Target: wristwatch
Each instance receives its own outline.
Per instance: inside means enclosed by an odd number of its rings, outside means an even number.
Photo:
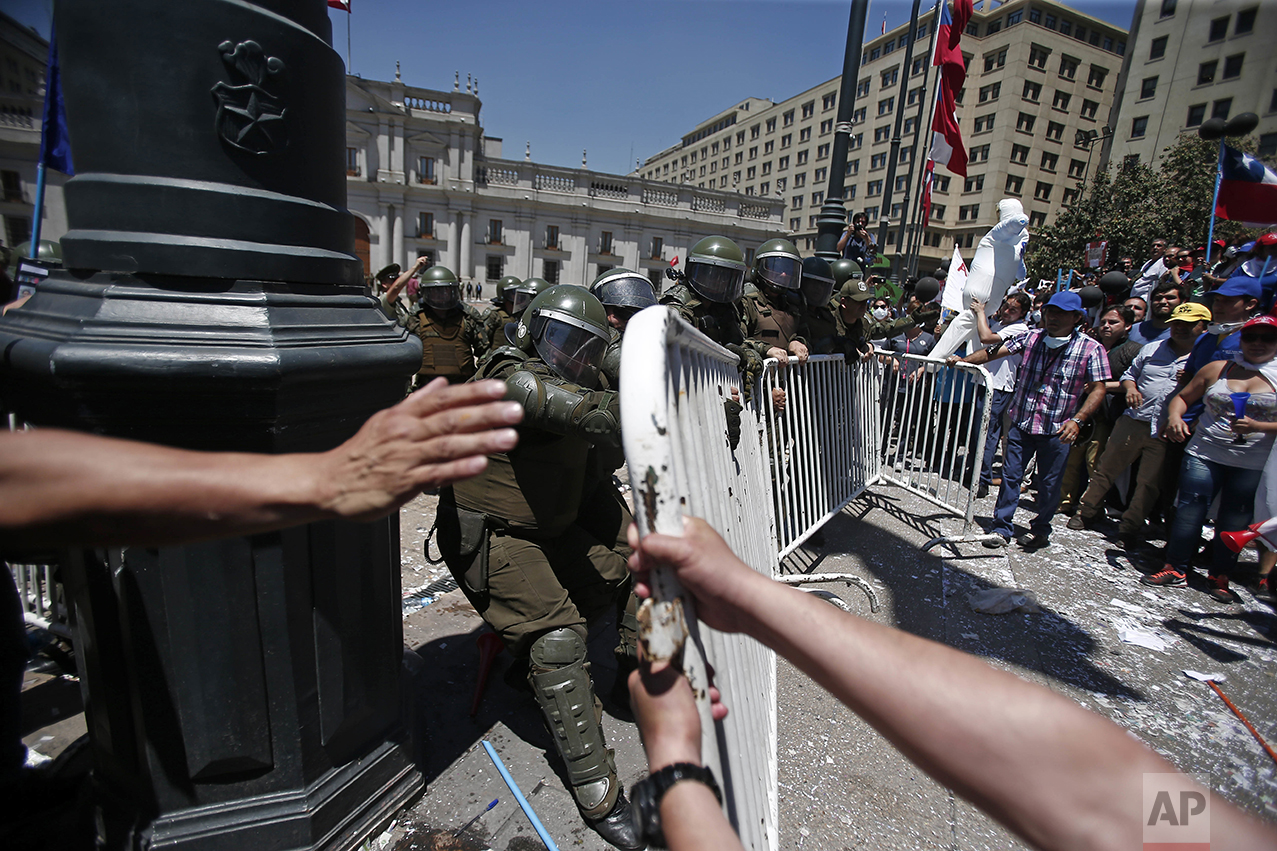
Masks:
[[[721,806],[722,794],[711,769],[691,763],[676,763],[665,767],[633,785],[631,789],[631,810],[633,825],[638,838],[651,847],[666,848],[660,817],[660,804],[667,791],[682,780],[693,780],[708,785]]]

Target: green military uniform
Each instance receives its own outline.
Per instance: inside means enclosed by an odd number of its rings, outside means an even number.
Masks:
[[[796,342],[806,346],[806,325],[801,296],[802,260],[795,246],[789,240],[777,238],[765,241],[757,249],[747,282],[754,285],[744,296],[744,330],[750,346],[764,358],[772,347],[789,353],[790,344]]]
[[[521,402],[525,412],[515,449],[490,456],[483,473],[441,490],[437,524],[439,549],[468,599],[516,658],[528,661],[528,679],[564,763],[577,804],[590,826],[617,847],[637,848],[611,751],[606,746],[600,724],[601,712],[586,665],[587,621],[615,606],[631,590],[625,551],[619,551],[612,539],[602,540],[578,523],[590,482],[591,449],[597,447],[616,449],[620,444],[619,397],[614,391],[593,389],[606,341],[606,316],[600,303],[580,287],[550,287],[531,302],[521,320],[515,346],[499,349],[483,361],[474,380],[493,378],[507,382],[507,397]],[[575,340],[563,341],[563,330],[581,335]],[[556,322],[556,336],[546,333],[547,326]],[[558,319],[574,309],[569,323]]]
[[[481,317],[460,299],[460,282],[452,272],[445,267],[436,265],[424,271],[419,279],[417,311],[408,319],[407,327],[421,339],[423,347],[422,360],[414,385],[420,387],[437,377],[444,377],[451,383],[464,382],[474,375],[477,357],[483,354]]]
[[[835,340],[838,334],[837,302],[833,297],[835,282],[829,262],[819,257],[814,256],[803,259],[801,289],[805,305],[805,317],[807,325],[807,344],[811,354],[832,354],[835,350]]]
[[[512,302],[514,290],[523,282],[516,276],[505,276],[496,285],[497,294],[491,300],[494,307],[484,314],[483,329],[483,343],[485,356],[499,349],[510,345],[504,334],[505,324],[514,321],[515,316],[506,308]]]

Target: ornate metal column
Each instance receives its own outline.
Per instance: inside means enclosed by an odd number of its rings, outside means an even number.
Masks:
[[[56,14],[70,134],[78,173],[65,187],[70,230],[62,242],[65,263],[27,304],[0,321],[4,391],[21,417],[40,426],[62,426],[186,447],[270,452],[324,450],[346,438],[373,412],[397,401],[419,359],[419,345],[364,296],[345,190],[344,67],[334,50],[324,0],[118,0],[58,0]],[[67,577],[79,621],[77,640],[94,760],[94,788],[101,842],[109,848],[338,848],[360,840],[422,788],[408,734],[401,624],[397,521],[372,524],[321,523],[280,533],[187,546],[67,553]]]
[[[839,95],[829,181],[825,202],[817,221],[818,234],[815,254],[832,262],[841,256],[836,246],[848,220],[844,200],[846,163],[852,131],[852,121],[861,55],[863,50],[865,20],[868,8],[868,0],[851,0],[848,29]]]

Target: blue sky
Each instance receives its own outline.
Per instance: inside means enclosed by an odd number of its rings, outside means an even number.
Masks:
[[[351,71],[371,79],[393,79],[397,59],[406,84],[450,91],[457,70],[464,88],[468,74],[478,78],[485,133],[503,138],[505,157],[520,160],[529,141],[534,161],[578,167],[585,148],[591,169],[616,173],[632,171],[636,157],[645,158],[677,142],[695,124],[749,96],[782,100],[840,74],[849,13],[848,0],[805,0],[786,2],[761,0],[475,0],[465,4],[407,0],[354,0],[350,19]],[[1127,29],[1130,25],[1135,0],[1085,0],[1069,6]],[[888,29],[907,22],[911,4],[902,0],[872,0],[865,31],[878,35],[885,15]],[[50,0],[4,0],[5,12],[47,36]],[[331,10],[334,48],[345,58],[347,13]]]

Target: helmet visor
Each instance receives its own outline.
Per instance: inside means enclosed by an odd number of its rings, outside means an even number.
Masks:
[[[537,315],[533,316],[529,328],[539,356],[561,377],[572,383],[591,388],[597,384],[599,370],[607,345],[607,337],[594,328],[575,323],[571,318],[554,311],[538,310]]]
[[[826,306],[832,297],[835,284],[834,279],[821,277],[806,272],[801,279],[801,290],[807,304],[813,306]]]
[[[653,286],[647,279],[639,276],[624,276],[606,280],[596,287],[594,293],[605,306],[622,307],[640,310],[657,303]]]
[[[756,265],[757,274],[767,283],[775,287],[784,289],[795,290],[799,288],[802,275],[801,261],[797,258],[790,255],[778,254],[758,257]]]
[[[744,289],[744,268],[736,265],[728,266],[707,263],[688,259],[685,269],[685,274],[692,288],[703,297],[714,302],[731,303],[742,297]]]
[[[460,286],[456,284],[448,284],[446,285],[424,287],[420,289],[420,299],[422,303],[436,310],[449,310],[456,307],[460,302]]]
[[[507,291],[507,297],[511,299],[511,308],[510,312],[512,316],[518,316],[524,311],[536,295],[532,290],[516,289],[512,291]]]

